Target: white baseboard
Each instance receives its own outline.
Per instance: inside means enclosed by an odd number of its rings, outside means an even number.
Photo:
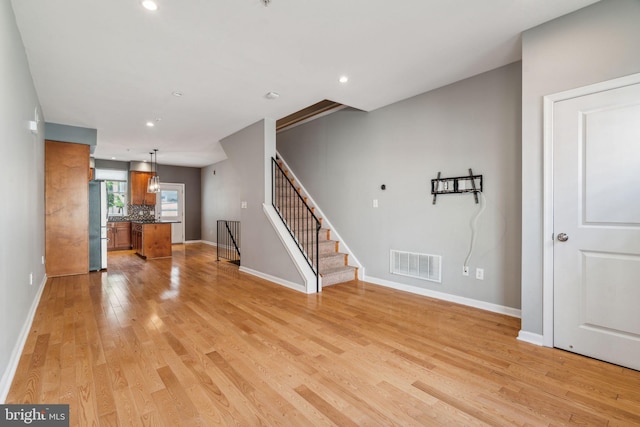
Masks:
[[[18,366],[33,321],[48,277],[45,274],[33,301],[22,328],[10,357],[9,361],[0,381],[0,404],[4,404],[8,394]]]
[[[288,281],[281,278],[277,277],[241,266],[240,266],[239,270],[252,275],[275,283],[283,286],[303,293],[307,293],[304,285]]]
[[[460,304],[518,318],[521,318],[521,310],[482,301],[431,290],[409,285],[408,285],[368,276],[364,280],[368,282],[395,289],[412,293],[437,299],[443,300]]]
[[[544,339],[543,335],[520,330],[517,339],[521,341],[525,342],[539,346],[544,346]]]
[[[188,243],[200,243],[212,246],[217,246],[217,243],[210,241],[204,240],[200,240],[198,241],[191,241]]]

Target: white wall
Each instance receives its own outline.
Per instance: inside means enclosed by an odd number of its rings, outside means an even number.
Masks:
[[[0,179],[3,199],[0,211],[0,320],[0,402],[4,402],[11,378],[19,356],[21,341],[27,332],[27,320],[45,280],[45,270],[40,258],[44,255],[44,145],[43,141],[44,119],[40,112],[40,133],[37,137],[28,130],[28,120],[34,120],[34,110],[40,107],[31,76],[23,44],[15,22],[15,18],[9,1],[2,1],[0,5],[0,85],[0,164]],[[29,274],[33,274],[33,285],[29,285]]]
[[[543,134],[543,96],[631,74],[640,72],[640,0],[603,0],[603,1],[525,32],[523,36],[522,147],[522,221],[524,225],[522,235],[522,331],[538,334],[543,334],[542,252],[543,248],[542,220],[543,198]]]
[[[277,134],[277,149],[365,268],[367,277],[516,309],[520,307],[521,163],[521,63],[515,63],[368,113],[346,109]],[[479,208],[471,195],[439,196],[436,205],[431,204],[430,183],[440,170],[443,177],[465,176],[470,168],[485,179],[486,209],[478,221],[479,233],[470,266],[485,268],[485,279],[481,281],[461,274],[471,237],[469,222]],[[389,274],[389,253],[391,249],[443,255],[443,280],[441,284]],[[373,199],[379,200],[379,208],[372,208]]]

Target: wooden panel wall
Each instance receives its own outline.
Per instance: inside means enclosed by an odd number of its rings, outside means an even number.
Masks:
[[[89,145],[51,141],[46,140],[45,145],[45,242],[46,272],[49,277],[88,273],[89,269],[88,198],[89,164],[90,149]]]

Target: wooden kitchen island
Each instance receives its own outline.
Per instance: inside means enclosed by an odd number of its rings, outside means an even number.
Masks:
[[[171,231],[171,223],[167,222],[156,222],[132,221],[132,230],[131,234],[133,250],[138,255],[145,259],[164,258],[172,256]]]

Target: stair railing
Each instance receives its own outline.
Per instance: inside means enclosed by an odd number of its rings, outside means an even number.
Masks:
[[[272,204],[316,276],[316,291],[320,292],[319,277],[319,233],[321,226],[320,220],[316,217],[311,208],[300,194],[285,172],[275,158],[272,158]]]
[[[239,247],[240,237],[240,221],[218,220],[217,223],[217,262],[222,258],[226,259],[235,264],[240,265],[240,251]]]

